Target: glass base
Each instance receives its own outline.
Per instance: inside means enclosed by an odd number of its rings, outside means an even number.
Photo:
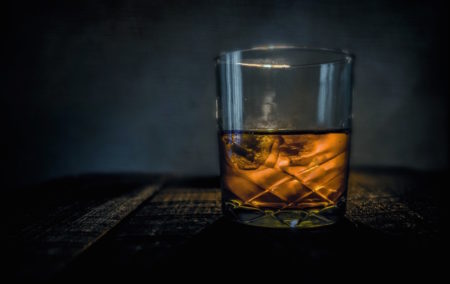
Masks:
[[[230,200],[224,203],[224,214],[228,217],[237,222],[247,225],[270,228],[290,228],[301,229],[314,228],[332,225],[338,222],[343,215],[343,210],[335,205],[323,208],[317,209],[294,210],[294,209],[287,210],[263,209],[242,205],[240,201]]]

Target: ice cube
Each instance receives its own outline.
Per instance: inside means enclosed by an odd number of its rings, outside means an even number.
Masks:
[[[255,169],[262,165],[268,157],[273,143],[275,138],[269,136],[263,135],[254,135],[243,133],[245,134],[233,134],[227,137],[224,137],[223,141],[225,145],[227,155],[230,155],[230,159],[232,163],[240,169],[248,170]]]
[[[342,133],[343,134],[323,135],[305,135],[293,141],[289,141],[289,136],[283,136],[283,139],[290,145],[301,145],[297,154],[287,153],[282,152],[281,155],[285,154],[289,157],[291,166],[307,166],[308,168],[322,163],[332,158],[345,151],[347,146],[347,135]]]

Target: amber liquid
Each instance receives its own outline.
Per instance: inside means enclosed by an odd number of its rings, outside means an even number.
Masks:
[[[345,196],[347,180],[349,148],[349,131],[304,132],[281,131],[277,132],[243,131],[235,132],[223,132],[220,138],[222,161],[221,169],[222,173],[223,200],[225,213],[241,222],[252,225],[270,227],[316,227],[335,223],[342,213],[345,205]]]

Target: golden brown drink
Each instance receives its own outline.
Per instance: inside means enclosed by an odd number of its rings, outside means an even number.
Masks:
[[[223,132],[220,138],[222,159],[222,186],[224,190],[224,206],[226,214],[230,214],[241,222],[252,225],[271,227],[313,227],[333,224],[344,210],[349,149],[349,135],[347,131],[307,132],[290,132],[286,131],[274,132],[245,131],[237,132]]]

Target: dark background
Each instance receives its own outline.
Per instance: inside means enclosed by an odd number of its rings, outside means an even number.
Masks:
[[[442,1],[331,1],[327,0],[305,1],[135,1],[79,0],[75,1],[9,1],[4,12],[3,55],[1,91],[2,121],[3,128],[1,162],[2,184],[7,187],[21,186],[61,176],[92,172],[173,172],[181,174],[218,174],[215,114],[215,78],[213,57],[222,51],[278,43],[349,49],[356,55],[354,106],[354,132],[351,162],[353,166],[403,167],[424,170],[445,170],[448,166],[448,12]]]

